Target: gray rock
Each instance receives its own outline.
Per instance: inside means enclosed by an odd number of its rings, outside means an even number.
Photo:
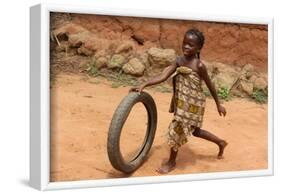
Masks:
[[[101,57],[97,59],[95,65],[98,69],[99,69],[103,68],[107,66],[107,58],[105,57]]]
[[[253,72],[254,70],[254,66],[250,64],[247,64],[243,66],[242,71],[245,72]]]
[[[139,58],[142,63],[147,67],[151,66],[150,65],[148,59],[148,54],[144,52],[144,53],[139,54]]]
[[[237,71],[231,66],[226,65],[221,63],[214,63],[208,65],[208,70],[209,74],[212,78],[212,80],[216,87],[219,88],[224,87],[231,88],[238,78],[240,74],[238,71]]]
[[[240,85],[240,89],[248,95],[251,96],[253,93],[253,87],[254,89],[253,83],[243,80],[241,80]]]
[[[145,69],[145,66],[136,58],[134,58],[129,61],[129,62],[124,65],[123,66],[122,68],[125,73],[137,76],[139,76],[143,75],[143,73]]]
[[[87,48],[83,46],[81,46],[81,47],[77,49],[77,52],[82,55],[89,56],[93,55],[94,53],[94,51]]]
[[[259,89],[265,90],[266,89],[268,85],[266,81],[261,77],[260,77],[256,79],[254,83],[254,88]]]
[[[170,65],[175,62],[176,56],[175,50],[171,49],[163,49],[152,47],[154,48],[150,48],[147,53],[148,53],[148,59],[151,66],[156,67],[165,67]]]
[[[125,57],[121,55],[117,54],[113,55],[109,61],[108,65],[107,63],[108,68],[112,69],[115,68],[122,68],[122,66],[125,62]]]
[[[119,53],[131,51],[133,48],[133,43],[129,41],[125,41],[127,42],[124,42],[120,45],[119,45],[115,51],[115,53],[118,53],[119,55]]]
[[[255,80],[258,78],[257,75],[255,75],[255,74],[251,76],[249,80],[251,83],[255,83]]]

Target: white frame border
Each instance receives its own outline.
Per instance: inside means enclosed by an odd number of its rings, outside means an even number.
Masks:
[[[253,18],[245,17],[241,18],[237,17],[222,16],[214,15],[192,14],[180,12],[164,12],[153,10],[149,11],[145,10],[95,7],[71,5],[47,4],[39,4],[30,8],[30,103],[30,185],[39,190],[48,190],[112,186],[157,183],[218,179],[247,177],[264,176],[273,175],[274,170],[273,145],[273,120],[273,48],[273,18]],[[77,181],[55,182],[50,182],[50,90],[49,79],[50,75],[49,64],[49,20],[50,12],[59,12],[106,15],[144,17],[155,18],[204,21],[217,22],[257,24],[261,24],[268,25],[268,86],[269,90],[268,99],[268,169],[260,170],[239,171],[231,172],[203,173],[180,175],[142,177],[136,178],[137,177],[123,178]]]

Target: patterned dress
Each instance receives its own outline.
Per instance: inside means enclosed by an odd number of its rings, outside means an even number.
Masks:
[[[168,131],[168,144],[173,150],[177,151],[179,147],[186,143],[188,141],[187,137],[191,135],[194,130],[194,127],[202,127],[203,117],[205,108],[206,100],[202,87],[202,81],[197,72],[194,71],[190,68],[183,66],[177,67],[176,73],[173,77],[174,87],[174,94],[173,99],[174,110],[169,112],[174,112],[174,116],[169,126]]]

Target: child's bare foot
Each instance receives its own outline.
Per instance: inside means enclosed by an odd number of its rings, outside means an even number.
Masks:
[[[159,173],[162,174],[166,174],[175,169],[176,163],[177,162],[171,162],[169,161],[163,164],[162,165],[159,169],[155,170]]]
[[[217,158],[219,159],[223,159],[224,158],[223,155],[225,147],[229,144],[225,141],[223,139],[219,144],[219,152]]]

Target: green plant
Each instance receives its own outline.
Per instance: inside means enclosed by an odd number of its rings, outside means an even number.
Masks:
[[[267,95],[265,91],[261,89],[257,89],[255,87],[252,95],[252,98],[257,102],[261,104],[264,103],[268,102],[267,101]]]
[[[88,65],[88,69],[87,67],[86,71],[89,75],[94,76],[94,77],[99,75],[99,71],[97,67],[96,66],[96,60],[94,57]]]
[[[227,101],[230,100],[230,96],[231,98],[230,93],[230,89],[229,91],[228,87],[220,87],[218,90],[218,97],[222,99]]]

